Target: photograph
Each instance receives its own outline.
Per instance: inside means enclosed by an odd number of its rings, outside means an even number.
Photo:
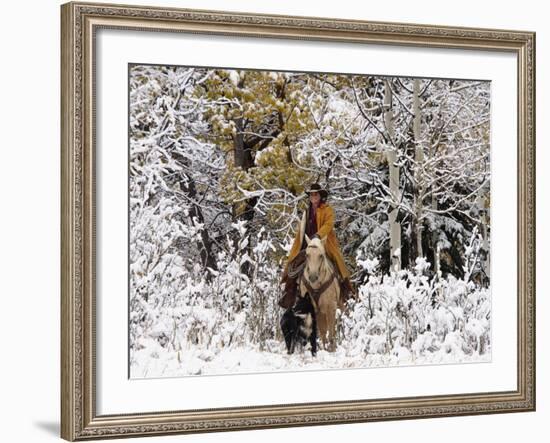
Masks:
[[[491,227],[491,81],[480,79],[403,77],[394,75],[330,72],[300,72],[218,67],[150,64],[128,63],[128,370],[131,379],[397,367],[401,366],[488,363],[492,360]]]

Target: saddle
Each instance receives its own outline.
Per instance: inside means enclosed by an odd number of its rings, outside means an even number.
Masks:
[[[289,264],[287,270],[287,275],[284,276],[282,281],[285,285],[283,296],[279,299],[278,304],[282,308],[287,309],[291,308],[296,302],[297,294],[300,280],[302,276],[305,265],[306,257],[305,249],[302,249],[294,259]],[[337,278],[340,286],[340,299],[345,302],[354,291],[341,277],[337,271],[327,283],[317,290],[314,290],[306,281],[305,284],[308,292],[314,303],[318,302],[321,293],[325,291],[332,282],[334,278]],[[336,265],[334,263],[334,269],[337,269]]]
[[[287,272],[289,277],[295,279],[299,278],[303,274],[303,270],[305,266],[306,256],[306,250],[302,248],[297,255],[289,264]]]
[[[287,309],[291,308],[296,303],[296,296],[298,289],[298,279],[302,276],[304,267],[305,267],[306,255],[305,249],[302,249],[294,259],[288,264],[287,273],[283,278],[282,283],[285,284],[284,292],[283,296],[279,299],[278,304],[281,308]]]

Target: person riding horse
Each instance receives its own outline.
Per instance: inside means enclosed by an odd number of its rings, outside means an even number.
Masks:
[[[328,192],[316,183],[311,185],[309,189],[305,191],[309,196],[309,205],[302,218],[300,227],[297,232],[284,269],[281,283],[285,283],[284,295],[279,301],[279,306],[287,309],[295,304],[298,287],[299,275],[294,275],[288,270],[294,265],[298,265],[305,260],[305,250],[306,246],[305,235],[312,239],[316,237],[322,239],[326,237],[326,253],[334,263],[339,273],[341,300],[346,301],[351,294],[356,294],[349,278],[350,274],[346,267],[334,229],[334,210],[327,202]]]

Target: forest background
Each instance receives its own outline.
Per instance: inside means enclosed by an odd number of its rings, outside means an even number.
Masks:
[[[131,374],[137,377],[330,367],[356,367],[435,362],[477,361],[490,358],[490,83],[470,80],[387,78],[379,76],[258,71],[167,66],[134,65],[130,67],[130,361]],[[339,321],[339,349],[335,355],[322,355],[317,359],[285,359],[278,323],[282,311],[277,305],[280,275],[302,210],[308,204],[302,191],[316,181],[328,189],[336,215],[335,229],[359,295]]]

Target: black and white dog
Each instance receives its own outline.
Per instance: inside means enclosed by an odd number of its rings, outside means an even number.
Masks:
[[[317,352],[317,327],[314,307],[308,294],[304,297],[298,296],[294,306],[286,310],[281,319],[280,324],[285,340],[288,354],[292,354],[297,344],[303,347],[309,341],[311,345],[311,352],[314,357]]]

